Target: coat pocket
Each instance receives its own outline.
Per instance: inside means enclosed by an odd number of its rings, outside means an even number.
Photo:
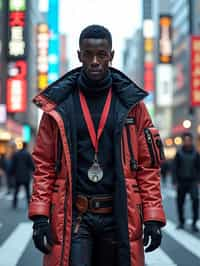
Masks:
[[[145,128],[144,131],[146,141],[151,160],[151,167],[155,167],[159,166],[161,162],[165,159],[163,147],[162,141],[160,137],[158,129],[157,129],[153,127],[149,128]]]
[[[54,187],[52,195],[51,205],[50,210],[50,222],[51,230],[53,241],[56,244],[60,243],[61,239],[60,241],[59,227],[59,215],[58,217],[59,209],[59,189],[58,187]]]

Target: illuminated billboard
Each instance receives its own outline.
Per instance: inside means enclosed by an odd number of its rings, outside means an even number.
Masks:
[[[156,102],[157,106],[162,107],[170,107],[173,103],[173,86],[174,88],[173,81],[173,69],[171,64],[159,64],[158,66],[157,64],[156,81]]]
[[[37,27],[37,86],[39,90],[41,90],[45,89],[48,85],[48,52],[49,38],[48,25],[43,23],[44,24],[39,24]]]
[[[58,20],[59,14],[59,9],[58,5],[59,1],[57,0],[49,0],[49,8],[48,17],[49,37],[49,47],[48,52],[49,56],[48,77],[48,82],[51,83],[55,81],[55,80],[59,78],[59,57],[60,59],[59,50],[60,45],[59,42],[59,33],[58,28],[59,24]]]
[[[8,47],[7,52],[8,58],[17,59],[21,59],[25,58],[26,54],[25,29],[26,31],[26,1],[24,0],[11,0],[9,1],[8,20]]]
[[[26,98],[27,100],[27,94],[26,96],[27,90],[27,83],[26,79],[27,71],[27,65],[25,61],[23,60],[17,60],[19,61],[9,63],[8,71],[7,88],[6,101],[7,111],[10,112],[25,112],[27,107]]]
[[[159,27],[159,62],[165,64],[170,64],[172,61],[172,20],[171,16],[167,15],[162,15],[160,16]]]
[[[6,89],[6,103],[7,111],[12,113],[21,112],[25,112],[27,108],[27,73],[26,50],[26,40],[25,36],[26,26],[26,18],[27,0],[9,0],[8,3],[8,50],[7,48],[8,63]]]
[[[200,106],[200,36],[192,36],[191,39],[191,105],[194,106]]]
[[[10,0],[9,3],[9,10],[12,11],[25,11],[26,9],[26,0]]]

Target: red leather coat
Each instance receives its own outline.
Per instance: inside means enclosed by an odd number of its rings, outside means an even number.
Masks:
[[[120,242],[119,249],[119,266],[144,266],[144,252],[142,236],[143,230],[142,231],[143,222],[153,220],[159,221],[165,224],[165,215],[163,210],[160,189],[160,162],[162,158],[162,145],[158,131],[154,128],[145,106],[142,101],[146,93],[119,71],[111,68],[113,77],[113,88],[119,100],[116,106],[118,113],[116,121],[115,136],[116,179],[115,198],[116,212],[115,214]],[[70,254],[72,211],[73,160],[73,141],[68,131],[73,130],[73,115],[71,91],[74,87],[73,83],[76,79],[81,69],[77,69],[67,74],[36,97],[34,101],[44,112],[39,129],[33,154],[35,166],[33,189],[32,197],[29,208],[29,216],[30,218],[36,215],[44,215],[49,217],[54,241],[54,245],[50,254],[44,256],[44,266],[70,266],[69,260]],[[58,134],[60,134],[63,147],[61,170],[57,176],[55,172],[55,165],[57,153],[57,144]]]

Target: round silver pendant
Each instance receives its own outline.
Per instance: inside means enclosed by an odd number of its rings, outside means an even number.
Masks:
[[[103,176],[103,171],[99,164],[100,163],[94,162],[90,168],[89,168],[88,172],[88,176],[89,180],[95,183],[96,183],[102,180]]]

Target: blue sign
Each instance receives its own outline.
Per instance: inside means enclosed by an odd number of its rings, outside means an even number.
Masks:
[[[58,79],[59,75],[59,59],[60,55],[59,32],[58,28],[59,26],[59,19],[58,21],[59,15],[59,0],[49,0],[49,6],[48,19],[49,33],[50,31],[49,46],[48,53],[49,57],[48,61],[49,63],[48,78],[48,82],[51,83]]]
[[[23,128],[23,141],[27,143],[29,143],[31,139],[31,129],[29,125],[24,125]]]

